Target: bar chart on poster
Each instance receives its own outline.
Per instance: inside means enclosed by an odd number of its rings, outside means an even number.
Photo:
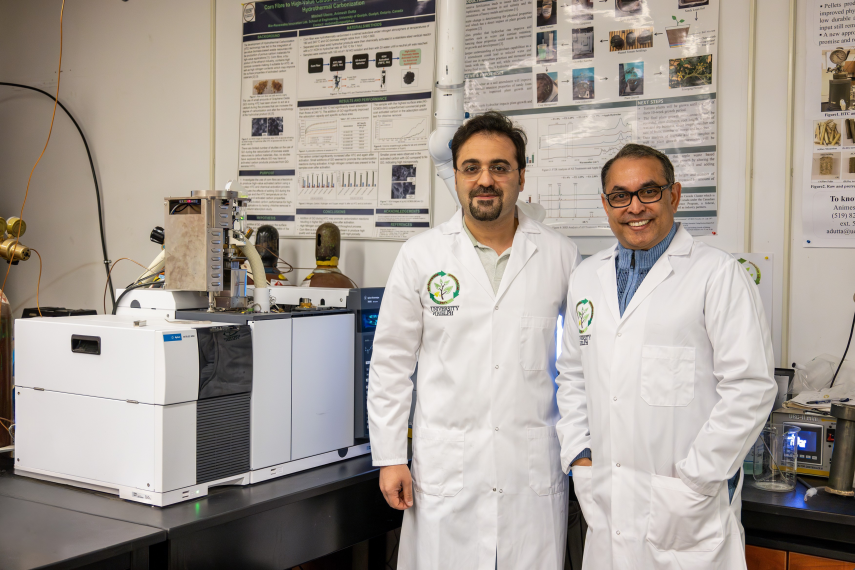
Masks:
[[[717,230],[717,117],[716,97],[719,0],[502,0],[501,2],[467,2],[466,110],[473,114],[496,108],[513,118],[526,132],[526,182],[522,199],[541,204],[547,211],[546,223],[570,236],[612,235],[601,201],[600,169],[626,144],[635,143],[656,147],[670,157],[684,192],[677,218],[694,235],[709,235]],[[504,49],[491,49],[498,41]]]
[[[248,3],[243,8],[242,77],[239,159],[240,181],[252,199],[248,212],[249,221],[273,224],[283,237],[313,237],[318,224],[335,222],[344,238],[404,240],[431,227],[431,164],[426,145],[430,131],[435,42],[435,3],[431,0],[362,0],[345,5],[335,0],[314,0],[310,2]]]

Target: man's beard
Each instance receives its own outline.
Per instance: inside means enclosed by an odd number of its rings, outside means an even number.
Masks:
[[[493,187],[485,187],[479,186],[470,191],[469,200],[469,210],[472,216],[475,220],[488,222],[496,220],[501,214],[503,207],[503,195]],[[492,205],[476,206],[474,198],[479,195],[493,195],[499,199],[493,201]]]

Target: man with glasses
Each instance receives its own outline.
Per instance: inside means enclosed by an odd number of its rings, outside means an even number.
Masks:
[[[567,526],[568,479],[561,469],[559,445],[555,427],[559,415],[555,397],[556,323],[564,312],[569,276],[581,259],[574,242],[528,217],[515,206],[525,183],[525,134],[501,113],[489,112],[471,119],[458,130],[452,141],[456,189],[462,208],[447,222],[404,243],[384,290],[369,374],[368,410],[373,462],[380,467],[380,487],[390,507],[405,510],[398,561],[399,569],[562,570]],[[412,471],[407,466],[407,428],[413,385],[410,378],[418,361],[418,386],[412,434]]]
[[[577,498],[588,526],[583,569],[745,569],[741,514],[742,462],[770,413],[776,391],[770,335],[757,289],[739,263],[730,255],[696,240],[674,219],[682,194],[669,158],[651,147],[629,144],[603,166],[601,177],[604,191],[602,202],[618,244],[589,258],[576,269],[570,281],[557,393],[562,418],[558,424],[563,469],[572,473]]]

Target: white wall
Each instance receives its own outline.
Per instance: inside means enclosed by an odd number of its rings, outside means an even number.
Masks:
[[[128,256],[146,264],[158,251],[146,238],[151,227],[162,222],[161,197],[209,187],[211,166],[218,189],[237,174],[240,46],[240,2],[236,0],[168,2],[164,0],[92,0],[67,3],[61,98],[78,118],[90,141],[102,185],[110,258]],[[793,200],[791,297],[783,300],[785,181],[788,17],[786,0],[758,0],[756,43],[755,125],[751,250],[775,255],[774,329],[776,353],[781,355],[781,319],[786,302],[791,308],[788,361],[803,362],[822,352],[842,353],[855,304],[851,300],[855,278],[855,250],[803,249],[801,230],[801,123],[803,102],[797,86]],[[91,178],[81,143],[71,123],[59,112],[51,144],[34,176],[25,217],[31,227],[23,241],[44,255],[41,304],[100,309],[104,283]],[[731,252],[744,252],[746,139],[749,28],[748,1],[721,0],[718,98],[719,120],[719,234],[702,239]],[[0,2],[0,78],[52,90],[56,79],[59,0]],[[43,145],[51,114],[47,97],[0,86],[0,216],[10,217],[19,209],[29,171]],[[363,286],[383,286],[401,243],[346,240],[343,244],[342,269]],[[37,259],[13,267],[7,288],[17,315],[23,306],[33,306],[38,265]],[[283,240],[282,256],[301,268],[314,267],[312,240]],[[433,221],[441,223],[453,213],[452,201],[444,187],[436,184]],[[216,16],[215,112],[211,114],[211,16]],[[799,0],[798,85],[804,78],[803,34],[804,0]],[[124,285],[138,274],[136,266],[124,261],[115,269],[115,284]],[[609,238],[578,238],[582,251],[588,255],[613,243]],[[307,269],[297,271],[296,282],[305,276]],[[212,153],[211,131],[217,133]]]
[[[210,159],[210,0],[130,0],[90,0],[65,3],[62,78],[59,97],[83,128],[94,156],[102,190],[109,256],[114,260],[127,256],[147,265],[159,249],[147,239],[152,226],[163,224],[162,197],[172,194],[185,195],[189,189],[208,188]],[[82,142],[70,120],[58,108],[51,143],[33,177],[25,214],[28,230],[21,242],[40,251],[44,261],[40,300],[42,305],[101,309],[105,283],[92,178]],[[30,85],[55,92],[59,41],[60,0],[0,2],[0,80]],[[45,95],[2,86],[0,94],[0,217],[18,215],[31,168],[43,148],[50,122],[52,103]],[[16,317],[24,306],[34,306],[39,263],[34,254],[31,260],[12,267],[6,289]],[[114,269],[115,285],[126,285],[143,270],[124,260]]]

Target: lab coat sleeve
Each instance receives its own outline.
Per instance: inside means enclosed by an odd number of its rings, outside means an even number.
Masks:
[[[687,457],[676,464],[677,474],[686,485],[700,493],[712,496],[720,490],[723,482],[734,476],[758,436],[770,413],[777,390],[774,374],[774,361],[770,332],[756,285],[750,281],[748,274],[734,258],[728,258],[711,279],[707,287],[704,310],[706,327],[713,351],[713,372],[717,385],[716,390],[721,399],[713,408],[710,417],[703,426],[690,449]]]
[[[373,344],[373,351],[370,365],[367,403],[372,456],[374,466],[383,466],[404,464],[408,463],[407,444],[408,419],[411,407],[413,387],[411,376],[415,367],[422,337],[423,315],[418,283],[418,274],[406,243],[396,260],[389,277],[382,302]]]
[[[562,350],[557,362],[558,375],[556,379],[558,408],[561,416],[556,426],[561,449],[561,464],[564,472],[569,474],[571,462],[585,449],[590,447],[591,440],[588,422],[587,397],[583,371],[576,312],[571,294],[568,291],[562,339]],[[572,275],[569,288],[572,292]]]

